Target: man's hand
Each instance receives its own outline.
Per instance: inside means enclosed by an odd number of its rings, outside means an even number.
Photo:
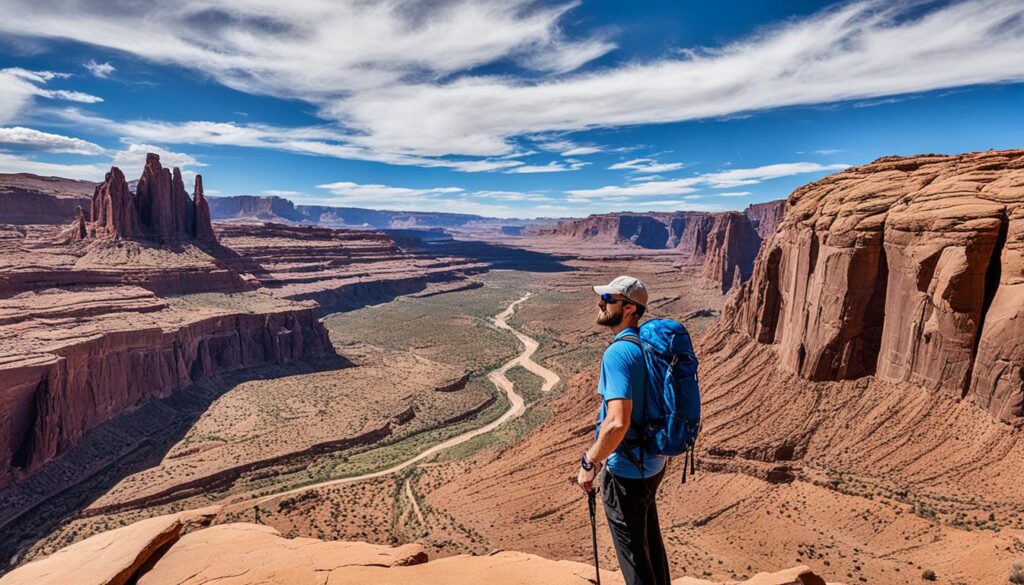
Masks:
[[[591,492],[594,488],[594,481],[600,465],[595,464],[593,469],[589,471],[585,470],[580,466],[577,478],[577,484],[586,492]]]

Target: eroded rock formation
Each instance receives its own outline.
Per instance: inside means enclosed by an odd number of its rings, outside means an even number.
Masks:
[[[740,281],[746,280],[752,273],[754,261],[763,240],[773,234],[781,218],[785,203],[784,199],[750,206],[742,212],[729,212],[715,213],[686,211],[665,213],[617,213],[592,215],[584,219],[561,222],[556,226],[527,228],[527,233],[588,243],[612,245],[626,244],[648,249],[674,249],[681,253],[683,263],[702,264],[702,274],[726,293],[733,287],[738,275]]]
[[[989,152],[951,156],[889,157],[833,175],[799,189],[790,196],[785,219],[759,254],[753,276],[727,308],[725,323],[763,343],[776,343],[782,365],[810,380],[842,380],[873,374],[884,380],[909,382],[956,398],[969,397],[1001,420],[1024,415],[1024,235],[1024,151]]]
[[[149,153],[142,176],[139,180],[133,195],[121,170],[114,166],[107,174],[103,183],[96,187],[92,200],[90,221],[86,223],[79,217],[70,232],[71,239],[145,239],[160,242],[167,242],[185,239],[214,239],[208,204],[203,196],[201,176],[196,176],[194,200],[186,193],[180,170],[176,168],[171,171],[162,167],[158,155]]]
[[[257,524],[233,523],[201,528],[219,512],[215,507],[153,518],[95,536],[62,549],[49,557],[18,568],[1,579],[1,585],[62,585],[73,582],[83,585],[121,585],[132,581],[144,585],[219,583],[234,585],[308,585],[328,583],[388,583],[394,585],[418,585],[426,583],[444,583],[454,585],[543,583],[550,585],[585,585],[593,582],[594,568],[586,563],[552,560],[524,553],[501,551],[485,556],[461,555],[428,562],[427,554],[418,543],[392,547],[359,542],[326,541],[310,538],[286,538],[273,528]],[[824,585],[824,581],[804,565],[783,571],[761,574],[735,585]],[[623,583],[620,572],[601,570],[601,581],[613,585]],[[683,577],[674,581],[675,585],[716,585],[710,581]],[[183,534],[188,526],[200,528]]]

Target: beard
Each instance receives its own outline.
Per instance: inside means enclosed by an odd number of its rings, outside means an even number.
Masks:
[[[623,313],[611,313],[604,311],[600,311],[597,320],[597,324],[604,326],[613,327],[618,326],[622,321],[623,317]]]

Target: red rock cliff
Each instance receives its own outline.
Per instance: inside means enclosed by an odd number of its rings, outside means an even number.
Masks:
[[[702,274],[725,292],[730,290],[735,283],[747,279],[753,271],[753,263],[763,240],[773,234],[782,215],[786,201],[780,200],[750,206],[743,212],[728,212],[714,213],[685,211],[666,213],[627,213],[597,214],[579,220],[560,222],[557,226],[528,228],[527,233],[584,242],[601,243],[610,245],[629,244],[648,249],[676,249],[681,253],[684,262],[702,265]]]
[[[44,177],[27,173],[7,174],[0,173],[0,224],[65,224],[73,219],[79,206],[87,207],[96,184],[89,181],[80,181],[55,177]]]
[[[872,374],[886,380],[905,381],[958,398],[968,396],[1000,420],[1024,416],[1024,150],[947,156],[889,157],[833,175],[796,190],[788,200],[786,215],[774,237],[760,250],[753,276],[727,306],[722,325],[741,331],[761,342],[777,344],[781,363],[809,380],[850,379]]]

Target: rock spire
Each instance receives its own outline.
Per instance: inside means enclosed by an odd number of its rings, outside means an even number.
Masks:
[[[76,218],[69,234],[72,240],[97,239],[142,239],[160,242],[194,239],[212,241],[216,239],[210,221],[209,205],[202,193],[201,176],[196,176],[195,199],[190,198],[184,187],[180,169],[176,168],[172,171],[162,167],[158,154],[149,153],[134,195],[130,190],[127,181],[119,168],[113,166],[106,176],[104,182],[97,187],[93,196],[89,222],[85,221],[84,214]]]

